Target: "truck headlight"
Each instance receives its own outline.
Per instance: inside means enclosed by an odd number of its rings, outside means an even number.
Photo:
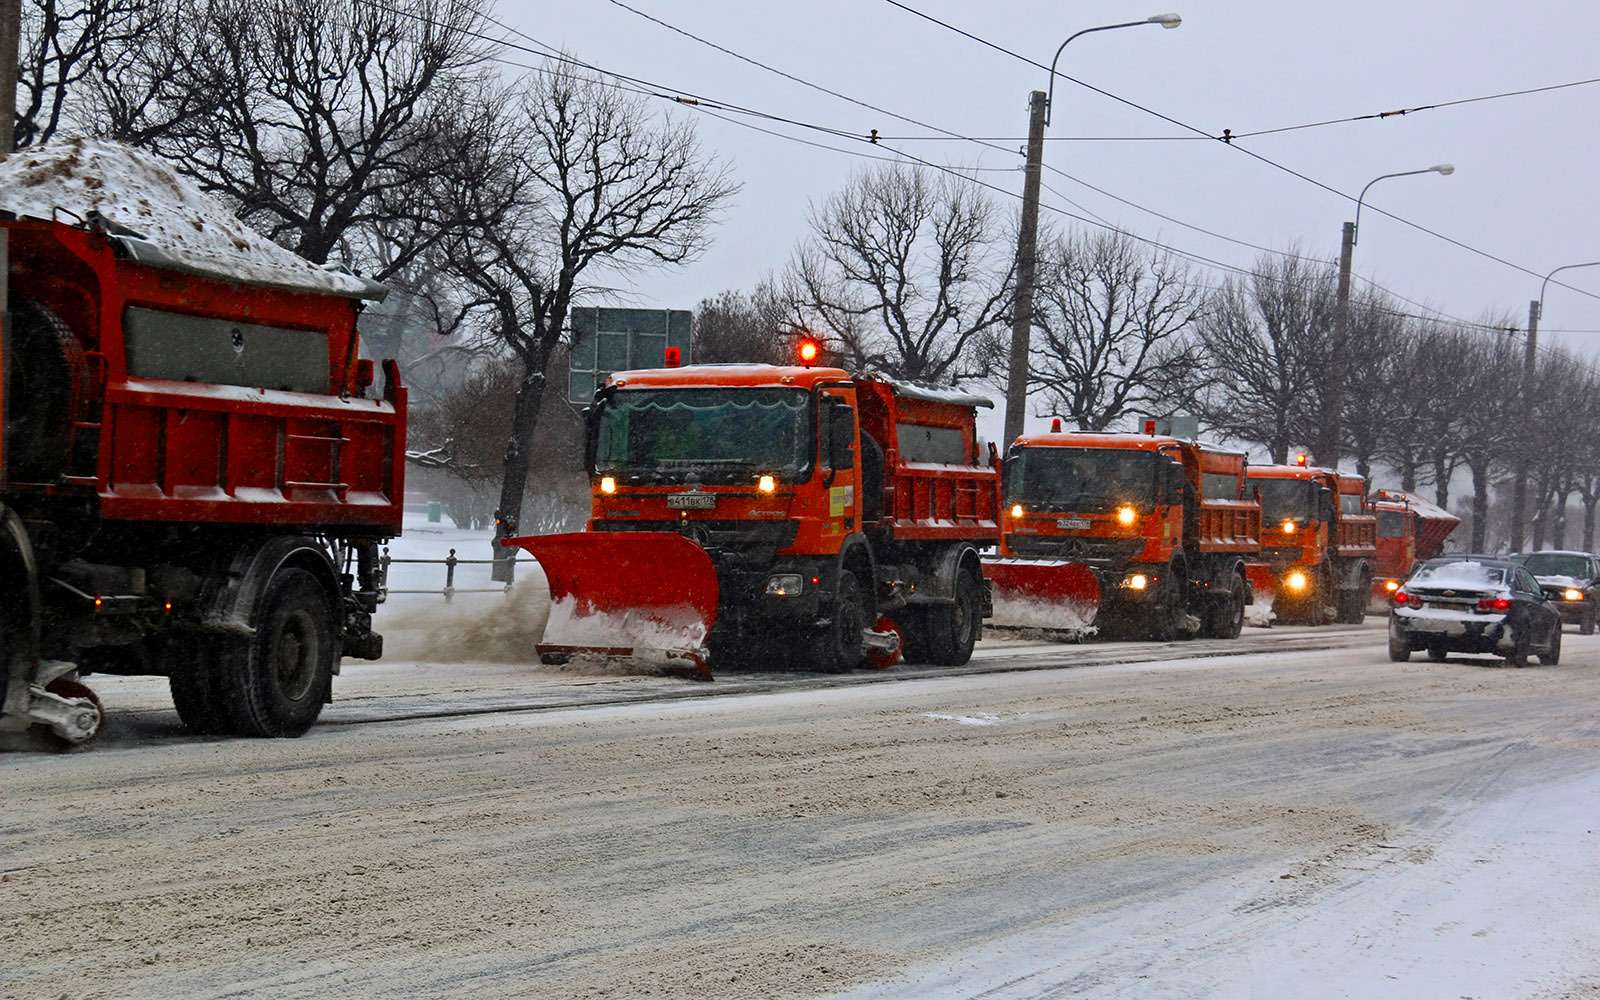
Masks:
[[[1024,515],[1024,507],[1019,503],[1012,505],[1010,512],[1010,516],[1014,519],[1021,519]]]
[[[775,492],[776,488],[776,480],[772,475],[764,474],[759,477],[757,487],[759,492],[765,494],[771,494]]]
[[[1401,585],[1398,580],[1391,579],[1384,582],[1385,589],[1391,594],[1398,591]]]
[[[1582,601],[1584,597],[1583,591],[1573,588],[1566,588],[1563,593],[1563,598],[1567,601]]]
[[[1137,511],[1132,505],[1125,505],[1117,509],[1116,516],[1117,522],[1124,527],[1130,527],[1134,525],[1137,519]]]
[[[616,490],[616,481],[614,477],[610,476],[605,476],[601,478],[599,487],[602,494],[609,495],[615,494]]]
[[[1147,589],[1149,582],[1148,577],[1142,573],[1135,573],[1126,577],[1123,582],[1123,586],[1130,590],[1139,591],[1143,591]]]
[[[1294,534],[1297,530],[1298,526],[1293,519],[1284,519],[1281,524],[1281,532],[1287,535]]]
[[[804,582],[803,577],[799,574],[775,574],[768,577],[765,586],[765,594],[769,596],[784,597],[793,597],[800,596],[803,590]]]
[[[1298,593],[1303,592],[1309,587],[1309,579],[1305,573],[1300,571],[1295,571],[1288,574],[1285,579],[1285,585],[1290,591]]]

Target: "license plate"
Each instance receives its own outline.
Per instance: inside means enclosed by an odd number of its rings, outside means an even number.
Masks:
[[[1085,519],[1073,518],[1065,518],[1061,519],[1057,519],[1055,523],[1058,529],[1069,530],[1088,530],[1091,526],[1091,522]]]
[[[1452,623],[1444,621],[1431,619],[1413,619],[1409,624],[1411,631],[1428,632],[1446,632],[1450,630]]]
[[[714,509],[716,502],[716,495],[705,493],[681,493],[667,495],[667,508],[677,510],[705,510]]]

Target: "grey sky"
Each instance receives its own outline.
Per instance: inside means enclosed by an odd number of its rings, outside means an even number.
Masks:
[[[1149,3],[907,0],[910,5],[1046,63],[1061,40],[1080,28],[1176,9],[1186,20],[1178,30],[1144,27],[1081,37],[1063,56],[1063,71],[1204,129],[1248,131],[1600,76],[1591,23],[1593,0],[1328,3],[1164,0]],[[1250,140],[1249,148],[1350,193],[1376,175],[1450,161],[1458,173],[1387,180],[1373,189],[1369,202],[1537,271],[1600,257],[1600,185],[1596,185],[1598,85]],[[626,0],[632,5],[737,51],[873,104],[968,135],[1019,136],[1026,130],[1026,93],[1047,83],[1044,73],[876,0],[824,0],[810,3]],[[1333,258],[1349,203],[1215,142],[1049,142],[1047,163],[1176,218],[1248,241]],[[600,66],[770,112],[858,131],[905,135],[919,130],[800,86],[686,39],[602,0],[501,1],[500,18]],[[689,112],[696,117],[706,146],[730,162],[744,187],[706,258],[688,269],[648,276],[636,284],[641,304],[686,308],[723,287],[746,287],[783,262],[804,228],[807,202],[827,195],[865,161],[792,143]],[[1355,266],[1397,293],[1467,318],[1502,309],[1523,322],[1540,281],[1367,211]],[[1050,135],[1181,135],[1172,125],[1060,81]],[[1219,260],[1247,266],[1256,252],[1165,222],[1047,173],[1048,185],[1122,227]],[[961,141],[897,143],[930,159],[964,166],[1015,167],[1017,158]],[[1552,286],[1543,326],[1600,330],[1600,302]],[[1553,338],[1589,351],[1600,348],[1600,332]],[[1013,192],[1022,188],[1019,170],[981,175]],[[1600,267],[1565,278],[1600,295]],[[863,145],[772,126],[868,152]]]

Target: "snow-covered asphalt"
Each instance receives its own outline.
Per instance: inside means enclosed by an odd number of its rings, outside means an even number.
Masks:
[[[0,755],[0,995],[21,997],[426,996],[633,997],[1053,997],[1066,996],[1593,997],[1600,983],[1600,639],[1569,633],[1562,666],[1516,671],[1485,659],[1389,664],[1377,624],[1361,629],[1251,631],[1236,645],[986,643],[971,672],[897,671],[824,680],[729,669],[706,687],[661,678],[422,659],[347,666],[326,723],[298,742],[213,740],[183,736],[155,681],[96,679],[113,716],[104,744],[81,755]]]

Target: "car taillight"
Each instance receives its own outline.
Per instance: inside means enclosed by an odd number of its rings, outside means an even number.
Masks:
[[[1477,605],[1477,611],[1482,612],[1504,612],[1510,610],[1512,602],[1508,597],[1502,597],[1485,598],[1480,600]]]
[[[1411,595],[1407,594],[1403,589],[1398,589],[1392,593],[1392,599],[1396,605],[1405,606],[1409,604],[1411,600]]]

